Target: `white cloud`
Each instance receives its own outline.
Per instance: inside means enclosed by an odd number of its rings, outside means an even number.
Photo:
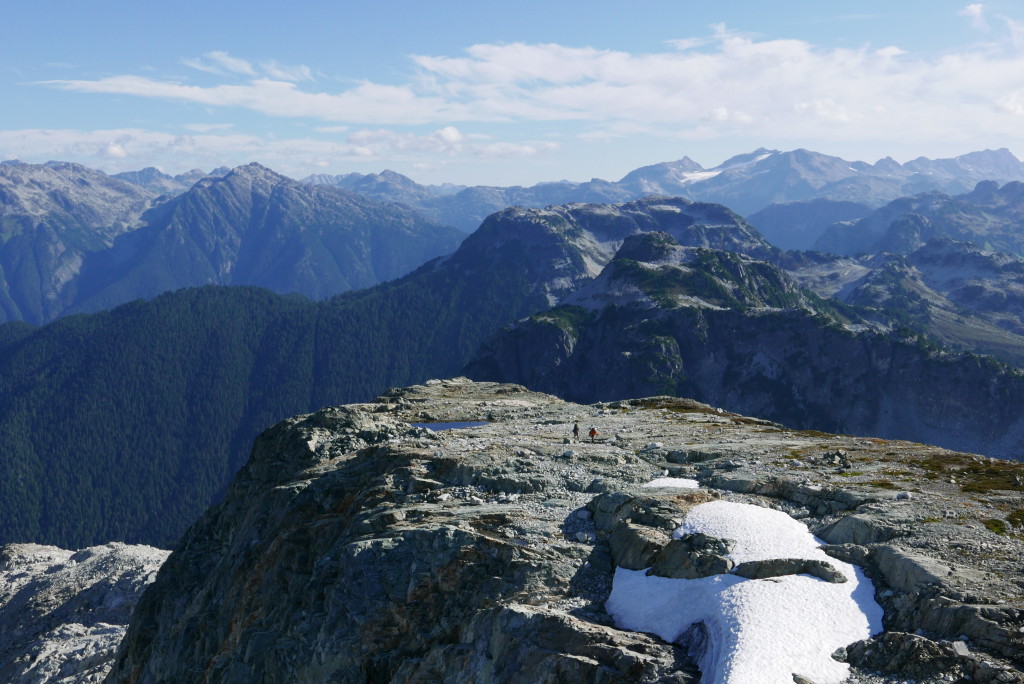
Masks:
[[[282,65],[273,60],[270,60],[260,65],[266,75],[272,78],[287,81],[305,81],[313,79],[312,70],[307,65],[289,66]]]
[[[1024,117],[1024,92],[1018,92],[1016,93],[1011,93],[998,100],[998,104],[1006,111],[1012,114],[1020,117]]]
[[[197,167],[210,169],[223,165],[233,166],[257,160],[283,173],[300,177],[329,166],[350,162],[379,160],[391,163],[398,160],[422,164],[425,169],[443,159],[520,158],[534,156],[557,149],[553,143],[472,142],[455,127],[445,127],[423,135],[380,129],[354,131],[343,141],[314,138],[278,138],[227,132],[176,134],[135,129],[85,131],[72,129],[31,129],[0,131],[0,159],[18,158],[35,164],[50,159],[78,162],[102,168],[112,173],[150,166],[183,170]]]
[[[455,144],[459,143],[463,140],[464,136],[459,130],[452,126],[447,126],[434,133],[438,138],[443,141],[451,144]]]
[[[184,125],[185,129],[193,132],[204,133],[223,130],[231,130],[235,125],[230,123],[210,124],[203,124],[197,123],[195,124],[188,124]]]
[[[104,146],[99,152],[99,156],[109,159],[124,159],[129,155],[121,144],[111,142]]]
[[[77,92],[138,96],[257,111],[273,118],[303,118],[326,124],[320,132],[348,131],[348,127],[437,126],[430,135],[350,133],[366,141],[349,142],[357,154],[378,154],[380,149],[433,149],[437,154],[487,152],[455,127],[470,124],[540,122],[556,128],[564,123],[578,127],[574,134],[592,140],[614,138],[626,132],[695,139],[737,138],[783,141],[881,142],[990,144],[973,141],[1020,137],[1015,95],[1024,92],[1024,55],[986,45],[937,56],[919,56],[895,46],[826,49],[801,40],[763,40],[715,26],[711,38],[681,40],[659,52],[639,53],[552,44],[477,44],[457,56],[412,55],[415,74],[394,84],[363,81],[334,92],[314,85],[309,67],[284,67],[273,61],[260,62],[260,69],[225,52],[209,52],[198,64],[249,79],[205,85],[123,74],[97,80],[48,81],[50,86]],[[496,150],[530,153],[545,149],[530,142],[499,142]],[[980,3],[968,5],[960,12],[974,22],[985,21],[985,9]],[[1024,24],[1001,16],[1015,39],[1024,47]]]
[[[966,6],[957,14],[968,18],[973,28],[982,31],[988,31],[989,27],[985,18],[985,14],[984,5],[980,3],[974,3]]]

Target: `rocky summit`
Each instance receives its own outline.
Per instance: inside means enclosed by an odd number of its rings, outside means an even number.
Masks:
[[[658,579],[726,576],[770,584],[792,575],[823,584],[846,581],[837,568],[852,562],[873,584],[873,602],[884,614],[877,634],[820,656],[846,664],[850,682],[1024,682],[1024,540],[1024,465],[911,443],[793,430],[684,399],[660,397],[581,406],[511,384],[477,383],[462,378],[389,391],[371,403],[334,407],[287,420],[263,432],[225,497],[188,531],[139,602],[107,682],[264,681],[315,682],[700,682],[697,653],[718,646],[691,628],[671,641],[621,628],[605,606],[620,572],[648,568]],[[827,556],[811,561],[790,558],[735,564],[729,556],[734,540],[703,534],[676,534],[692,510],[714,501],[751,504],[796,518],[818,537]],[[792,681],[815,681],[798,672]]]

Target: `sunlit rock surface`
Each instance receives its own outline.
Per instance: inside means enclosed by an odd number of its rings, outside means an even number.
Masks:
[[[130,616],[145,586],[154,579],[157,571],[169,552],[151,547],[112,543],[75,552],[37,544],[11,544],[0,548],[0,681],[21,684],[64,683],[101,681],[109,669],[116,649],[123,636]]]
[[[264,432],[221,505],[214,507],[186,534],[140,602],[108,682],[195,681],[698,682],[702,675],[690,652],[695,631],[664,637],[617,628],[606,607],[617,566],[673,566],[673,535],[691,511],[708,502],[751,504],[793,516],[824,542],[822,566],[857,567],[874,586],[884,630],[869,641],[850,644],[829,657],[850,664],[850,682],[932,681],[1021,681],[1022,653],[1021,565],[1022,466],[910,443],[797,431],[682,399],[658,398],[582,406],[513,386],[456,379],[391,391],[370,404],[331,408],[290,419]],[[730,572],[750,558],[729,556],[743,545],[720,530],[689,541],[705,573]],[[483,420],[488,424],[459,430],[433,431],[410,424]],[[572,427],[578,420],[583,436],[596,427],[595,440],[572,441]],[[797,580],[844,588],[845,584],[799,573]],[[776,581],[756,567],[749,585]],[[645,488],[660,477],[697,481],[697,489],[670,480]]]

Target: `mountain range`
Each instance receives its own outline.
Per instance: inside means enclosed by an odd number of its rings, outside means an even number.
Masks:
[[[619,203],[650,195],[678,196],[697,201],[724,204],[745,217],[774,205],[822,199],[876,208],[898,198],[932,190],[950,194],[970,192],[980,181],[991,180],[1000,184],[1024,180],[1024,164],[1006,149],[974,152],[949,159],[931,160],[923,157],[901,164],[888,157],[873,164],[851,161],[803,149],[784,151],[761,149],[731,158],[709,170],[688,158],[646,166],[630,172],[618,181],[549,182],[527,187],[474,186],[461,189],[419,185],[391,170],[378,174],[315,175],[304,180],[311,183],[336,185],[380,199],[403,202],[430,217],[470,233],[488,215],[510,205],[537,207],[575,202]],[[830,216],[828,223],[814,223],[822,229],[848,215]],[[808,248],[810,244],[784,244],[780,247]]]
[[[882,252],[907,253],[919,247],[933,237],[947,237],[962,241],[970,241],[985,249],[1024,256],[1024,237],[1019,229],[1024,218],[1024,183],[1014,181],[1001,186],[994,181],[984,181],[977,184],[970,192],[953,196],[935,190],[898,199],[859,219],[838,222],[828,228],[815,242],[815,250],[847,255]]]
[[[380,203],[338,188],[301,184],[254,163],[219,175],[205,176],[173,198],[162,194],[125,180],[71,164],[4,164],[0,169],[0,306],[6,319],[42,323],[66,314],[96,311],[177,288],[210,284],[263,286],[281,293],[296,292],[316,299],[394,279],[430,259],[453,250],[465,235],[425,218],[400,204]]]
[[[687,158],[636,169],[617,182],[604,181],[543,183],[527,188],[424,186],[393,172],[310,177],[300,184],[257,165],[171,176],[153,168],[111,176],[74,164],[0,163],[0,308],[5,319],[43,323],[65,314],[94,311],[175,288],[208,284],[246,284],[318,298],[396,278],[430,258],[452,251],[461,237],[447,225],[470,233],[490,214],[509,206],[539,207],[570,202],[621,203],[652,194],[679,196],[698,201],[721,203],[752,218],[770,240],[780,246],[848,253],[894,247],[920,234],[947,234],[960,239],[989,220],[984,247],[1011,252],[1015,249],[1011,227],[1015,180],[1024,179],[1024,166],[1006,150],[977,152],[946,160],[919,159],[901,165],[888,158],[871,165],[803,150],[784,152],[760,149],[707,170]],[[934,228],[940,219],[948,223],[961,205],[975,205],[970,227]],[[959,193],[972,192],[943,201],[949,207],[940,218],[935,194],[886,202],[913,193]],[[926,216],[932,228],[911,217],[883,239],[894,216]]]
[[[876,432],[1007,456],[1019,455],[1024,438],[1013,410],[1024,387],[1021,372],[982,357],[962,356],[937,347],[920,328],[908,328],[893,309],[856,307],[817,294],[780,266],[798,257],[771,246],[750,224],[725,207],[677,198],[653,197],[620,205],[573,204],[542,209],[509,208],[490,216],[453,254],[435,259],[400,279],[319,301],[240,287],[187,288],[92,315],[67,317],[38,328],[19,322],[0,327],[0,500],[11,503],[0,511],[0,539],[80,546],[114,539],[169,545],[204,507],[217,500],[257,432],[275,420],[330,404],[366,400],[386,388],[467,370],[478,377],[512,378],[537,387],[567,387],[568,397],[593,400],[621,390],[629,394],[684,393],[715,400],[729,408],[749,407],[794,427]],[[826,282],[825,271],[850,258],[809,254],[804,279]]]
[[[638,169],[619,181],[509,188],[422,186],[391,172],[295,182],[257,164],[172,177],[152,168],[113,177],[75,165],[0,163],[0,300],[10,320],[0,328],[0,542],[34,542],[0,548],[1,671],[18,678],[56,673],[64,681],[143,681],[219,680],[516,681],[696,681],[716,669],[714,654],[749,647],[748,624],[725,607],[675,640],[623,623],[611,598],[622,575],[651,567],[647,582],[746,581],[776,589],[794,581],[831,586],[866,581],[878,625],[844,648],[821,650],[823,665],[873,684],[891,680],[1018,681],[1021,661],[1019,566],[1024,501],[1021,465],[939,447],[1021,460],[1024,445],[1024,255],[1015,229],[1024,213],[1018,162],[1003,150],[949,160],[852,164],[813,153],[757,150],[708,171],[688,159]],[[730,533],[671,535],[701,505],[753,503],[761,514],[796,517],[827,544],[817,562],[790,556],[737,563]],[[176,549],[157,574],[162,552],[108,544],[112,539]],[[803,611],[773,634],[786,642],[811,618]],[[497,203],[469,235],[449,226]],[[572,423],[600,429],[589,442],[572,439]],[[126,612],[138,600],[138,608],[115,656]],[[446,421],[475,421],[470,431],[444,432]],[[812,681],[786,660],[781,678]]]

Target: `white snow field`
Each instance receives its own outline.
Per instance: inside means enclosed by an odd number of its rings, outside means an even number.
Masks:
[[[694,580],[662,578],[618,567],[606,608],[620,628],[656,634],[667,641],[688,644],[702,672],[702,684],[792,684],[797,673],[819,684],[840,684],[848,674],[849,666],[831,659],[834,650],[882,631],[882,610],[874,600],[874,587],[860,569],[827,556],[805,526],[785,513],[748,504],[714,501],[693,507],[675,533],[676,537],[697,532],[735,541],[730,556],[736,563],[777,558],[802,558],[827,561],[847,578],[846,583],[831,583],[805,574],[750,580],[733,575],[718,575]]]

